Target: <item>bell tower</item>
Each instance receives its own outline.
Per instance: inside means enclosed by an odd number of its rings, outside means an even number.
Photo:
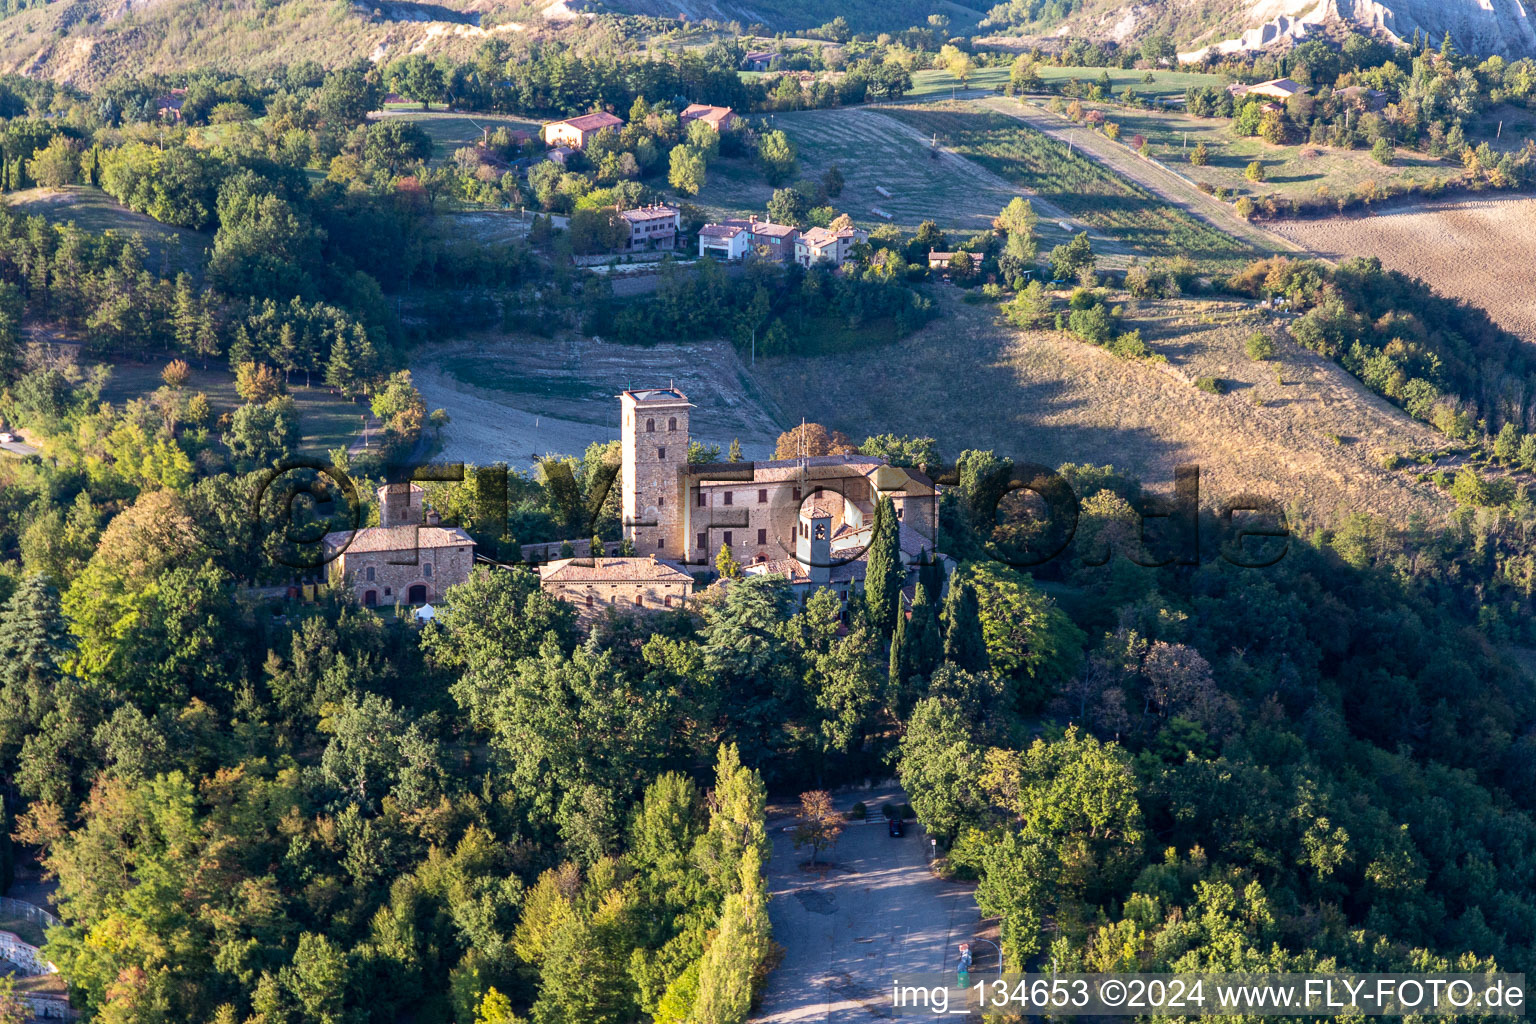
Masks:
[[[686,472],[689,443],[689,411],[692,407],[683,393],[672,387],[624,391],[621,395],[621,474],[624,535],[630,542],[636,555],[681,560],[686,557]]]

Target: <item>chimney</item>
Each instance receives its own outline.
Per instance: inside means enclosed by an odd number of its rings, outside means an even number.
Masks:
[[[749,223],[755,225],[757,219],[755,214],[751,214],[749,218]]]

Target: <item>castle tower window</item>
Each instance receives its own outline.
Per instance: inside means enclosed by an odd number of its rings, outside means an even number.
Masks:
[[[659,447],[657,450],[657,458],[660,460],[665,460],[666,456],[666,447]]]
[[[697,534],[697,547],[701,549],[707,548],[707,535],[704,531]]]
[[[767,539],[766,535],[767,533],[766,529],[761,528],[758,530],[757,543],[760,544],[766,544]]]
[[[646,424],[646,428],[647,432],[655,432],[655,423],[654,419],[647,419]]]
[[[766,503],[768,499],[768,492],[766,488],[760,488],[758,491],[758,503],[761,504]]]
[[[801,488],[797,486],[792,489],[792,499],[797,502],[801,500],[802,496]]]
[[[668,428],[669,432],[675,432],[677,429],[677,419],[674,417],[669,418]]]
[[[658,550],[663,549],[664,547],[665,537],[658,537],[656,546]]]
[[[586,596],[586,603],[585,601],[587,607],[593,607],[594,601],[594,596],[589,592]]]
[[[433,568],[431,563],[423,563],[423,574],[425,578],[431,578],[433,573]]]

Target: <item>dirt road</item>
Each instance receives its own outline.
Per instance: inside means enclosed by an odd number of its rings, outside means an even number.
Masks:
[[[1266,252],[1302,252],[1302,247],[1236,215],[1231,206],[1205,194],[1181,176],[1153,161],[1142,158],[1127,147],[1035,104],[999,98],[982,101],[984,106],[1022,121],[1037,130],[1074,148],[1185,211],[1204,220],[1221,230]]]

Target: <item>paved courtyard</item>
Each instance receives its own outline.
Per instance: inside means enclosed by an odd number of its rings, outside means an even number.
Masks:
[[[770,819],[774,853],[768,866],[774,939],[785,948],[784,960],[768,979],[761,1005],[752,1019],[763,1024],[867,1022],[871,1016],[884,1017],[892,977],[904,972],[935,972],[955,969],[958,943],[978,934],[979,916],[971,885],[945,882],[933,877],[927,869],[929,840],[921,826],[909,820],[905,837],[891,838],[879,813],[882,804],[906,802],[899,788],[837,793],[837,806],[844,810],[863,799],[871,815],[870,824],[847,823],[836,847],[821,856],[832,865],[813,872],[800,866],[808,857],[808,849],[795,850],[790,832],[794,819]]]

